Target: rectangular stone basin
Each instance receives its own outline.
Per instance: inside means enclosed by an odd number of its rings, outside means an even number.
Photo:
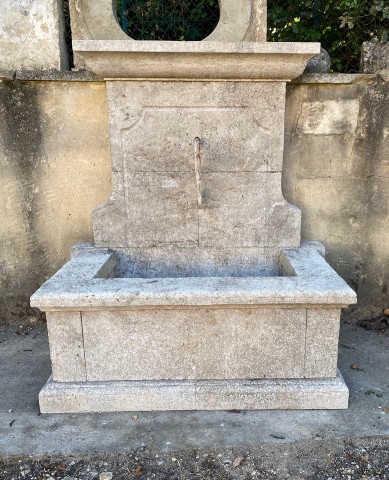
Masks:
[[[156,279],[165,278],[212,277],[271,277],[282,276],[279,261],[279,249],[251,248],[217,249],[207,248],[177,248],[157,248],[133,249],[116,249],[116,265],[112,277],[117,278],[152,278]],[[268,256],[263,256],[266,250]]]
[[[198,275],[178,277],[174,274],[165,274],[155,279],[153,275],[127,277],[121,270],[123,260],[117,252],[106,249],[91,249],[81,250],[31,297],[31,305],[46,311],[59,311],[71,308],[82,309],[115,307],[122,308],[141,308],[155,306],[189,306],[202,305],[206,306],[227,305],[267,305],[271,304],[288,305],[317,305],[326,304],[332,307],[342,308],[356,301],[355,292],[338,275],[325,260],[316,245],[304,245],[299,248],[280,249],[278,255],[278,266],[274,268],[274,261],[270,260],[268,269],[263,276],[250,275],[242,277],[242,272],[235,276],[225,276]],[[265,265],[264,260],[259,259],[258,264]],[[272,270],[274,275],[268,276]]]
[[[347,408],[347,388],[337,376],[337,356],[340,308],[355,302],[355,294],[326,262],[318,249],[309,244],[297,249],[281,249],[278,254],[278,268],[271,277],[269,269],[263,276],[209,276],[175,277],[166,275],[156,278],[116,278],[123,268],[123,260],[120,253],[106,250],[81,250],[60,271],[38,290],[31,300],[31,305],[46,311],[48,324],[53,372],[53,383],[75,385],[80,381],[97,388],[107,382],[121,382],[132,387],[143,382],[188,382],[231,381],[267,379],[331,379],[343,393],[341,404],[335,403],[333,408]],[[48,400],[47,411],[53,411]],[[154,409],[148,403],[143,409]]]

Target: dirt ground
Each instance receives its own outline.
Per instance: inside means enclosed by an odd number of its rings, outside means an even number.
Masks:
[[[162,480],[201,479],[223,480],[234,479],[274,479],[281,480],[286,479],[301,480],[305,479],[324,480],[374,480],[389,479],[389,437],[385,438],[365,438],[342,441],[325,441],[319,440],[308,442],[284,443],[248,449],[197,450],[195,449],[172,452],[151,451],[145,445],[131,453],[123,454],[103,454],[83,458],[71,457],[48,457],[44,458],[10,457],[0,461],[0,479],[5,480],[36,480],[51,479],[81,480],[158,479]]]
[[[75,415],[39,415],[38,393],[51,372],[45,325],[0,327],[0,480],[40,480],[199,479],[227,480],[231,479],[356,480],[374,480],[389,479],[389,333],[386,322],[384,328],[376,322],[371,329],[363,328],[355,323],[342,323],[340,342],[339,367],[350,389],[350,405],[347,411],[257,411],[195,412],[130,412]]]

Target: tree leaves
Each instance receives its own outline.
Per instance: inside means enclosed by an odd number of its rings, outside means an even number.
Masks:
[[[332,71],[347,72],[358,72],[362,42],[371,40],[388,41],[389,25],[389,5],[388,0],[291,0],[287,2],[283,0],[277,0],[268,4],[268,39],[274,41],[320,41],[325,49],[330,53],[332,63],[331,67]]]

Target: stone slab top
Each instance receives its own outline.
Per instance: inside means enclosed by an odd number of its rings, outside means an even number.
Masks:
[[[295,83],[300,84],[363,84],[376,82],[379,76],[375,74],[359,74],[351,73],[353,74],[343,73],[306,73],[291,81],[294,85]]]
[[[78,82],[95,83],[97,82],[102,83],[105,81],[90,71],[75,69],[70,71],[48,70],[0,70],[0,81],[7,82],[15,80],[22,81],[53,82]],[[389,82],[389,75],[382,74],[344,74],[332,73],[328,74],[318,73],[306,73],[292,80],[291,84],[360,84],[373,83],[378,81],[385,82]]]
[[[130,79],[134,78],[143,79],[182,79],[186,78],[193,79],[234,80],[238,79],[257,80],[281,80],[288,81],[302,74],[308,60],[320,52],[320,43],[301,43],[275,42],[271,43],[210,41],[204,42],[156,41],[102,40],[80,40],[72,42],[74,51],[84,59],[86,68],[101,77],[108,79]]]
[[[294,249],[282,249],[279,256],[280,270],[284,276],[272,277],[248,277],[242,278],[228,277],[148,278],[114,278],[117,259],[115,252],[106,250],[87,250],[78,254],[36,292],[31,298],[31,306],[47,311],[76,310],[107,310],[149,308],[171,308],[212,307],[244,305],[250,307],[262,305],[304,305],[323,306],[336,308],[343,307],[356,302],[356,295],[328,264],[319,252],[311,247]]]
[[[91,51],[100,52],[128,52],[171,53],[175,54],[184,53],[216,53],[225,54],[232,53],[295,54],[300,55],[307,54],[315,55],[320,53],[320,43],[314,42],[235,42],[213,41],[204,42],[202,41],[164,41],[142,40],[137,41],[125,40],[77,40],[73,42],[74,49],[80,52],[87,52]]]

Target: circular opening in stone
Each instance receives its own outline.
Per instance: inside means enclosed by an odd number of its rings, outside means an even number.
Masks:
[[[117,0],[117,16],[122,29],[130,37],[136,40],[164,40],[199,41],[211,34],[218,24],[220,17],[219,0]]]

